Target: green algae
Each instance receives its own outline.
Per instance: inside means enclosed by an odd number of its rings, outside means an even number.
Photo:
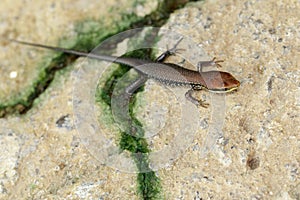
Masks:
[[[150,151],[147,143],[145,138],[143,138],[144,134],[143,126],[134,115],[134,108],[136,101],[136,97],[137,96],[133,95],[129,104],[129,111],[132,122],[132,126],[141,128],[136,129],[136,132],[129,132],[132,130],[122,131],[119,132],[120,136],[119,142],[119,146],[122,151],[128,151],[130,152],[139,172],[137,176],[137,191],[141,199],[162,199],[162,190],[159,178],[156,175],[149,167],[148,154]],[[117,68],[109,78],[105,81],[104,87],[98,88],[96,95],[96,99],[100,102],[105,102],[107,106],[111,106],[111,95],[116,83],[129,69],[127,66],[121,65],[121,67]],[[150,59],[149,57],[151,54],[151,50],[147,49],[143,49],[127,53],[126,56],[131,57],[143,59]],[[143,87],[142,86],[137,92],[143,92]],[[112,115],[111,113],[108,115]]]
[[[185,0],[177,1],[166,0],[159,3],[158,8],[147,16],[139,17],[135,14],[123,14],[121,18],[112,23],[107,26],[104,20],[86,19],[76,24],[74,29],[75,35],[73,38],[62,37],[57,44],[66,48],[83,51],[90,51],[103,40],[120,32],[130,29],[149,25],[158,27],[163,25],[175,9],[184,6],[188,1]],[[78,57],[55,52],[49,56],[44,58],[39,67],[38,78],[34,80],[29,88],[25,88],[24,91],[17,96],[12,97],[10,101],[0,102],[0,118],[12,114],[22,114],[27,112],[33,105],[39,101],[39,97],[47,88],[52,82],[58,71],[62,73],[68,65]],[[133,110],[135,103],[135,95],[129,106],[134,125],[142,128],[136,133],[139,137],[124,132],[120,132],[119,145],[120,149],[124,151],[128,151],[132,153],[132,157],[135,162],[139,172],[137,176],[137,192],[142,199],[163,199],[161,184],[159,179],[154,172],[150,170],[149,166],[148,157],[149,149],[146,140],[142,137],[144,134],[141,123],[135,118]],[[105,113],[104,122],[109,124],[113,124],[113,119],[110,106],[111,94],[117,79],[123,76],[130,68],[126,66],[119,66],[114,70],[106,81],[104,87],[98,90],[96,96],[96,101],[101,104],[102,111]],[[127,56],[131,56],[137,58],[144,58],[150,55],[152,51],[146,50],[130,52]],[[144,2],[140,0],[135,2],[140,4]],[[142,88],[136,92],[140,92],[144,89]]]
[[[62,37],[59,41],[57,46],[61,46],[72,49],[84,51],[90,51],[103,40],[120,32],[130,29],[149,25],[158,27],[164,24],[172,12],[176,9],[184,6],[184,5],[190,1],[184,0],[178,0],[176,1],[167,0],[159,2],[158,9],[143,17],[139,17],[134,13],[123,13],[120,18],[116,19],[109,24],[103,19],[98,20],[92,19],[85,19],[75,24],[74,33],[75,36],[71,38],[67,37]],[[76,56],[74,56],[58,53],[54,53],[44,58],[37,68],[39,70],[37,79],[33,80],[29,87],[25,88],[16,95],[14,95],[8,100],[1,102],[0,100],[0,117],[4,117],[13,114],[25,114],[34,105],[34,101],[45,91],[52,81],[55,75],[56,71],[60,70],[65,67],[76,59]],[[137,0],[132,3],[133,6],[139,4],[143,5],[145,2],[142,0]]]

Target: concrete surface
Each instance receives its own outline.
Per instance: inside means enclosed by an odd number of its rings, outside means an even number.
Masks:
[[[300,69],[300,19],[299,14],[300,2],[295,0],[243,1],[212,1],[194,2],[173,13],[165,27],[190,37],[203,48],[210,58],[214,57],[225,60],[220,70],[228,71],[241,81],[241,86],[237,92],[226,95],[226,110],[222,127],[223,137],[219,138],[215,147],[203,157],[201,152],[211,121],[211,107],[207,109],[199,108],[199,120],[201,128],[189,148],[171,165],[161,169],[156,172],[161,181],[165,199],[300,199],[300,134]],[[65,73],[59,74],[49,88],[42,94],[34,107],[24,116],[10,116],[0,119],[0,142],[2,153],[0,157],[0,199],[138,199],[136,188],[136,174],[123,173],[115,169],[99,164],[82,144],[73,122],[72,91],[72,79],[70,75],[74,67],[70,67]],[[0,9],[0,32],[1,36],[54,45],[61,36],[72,37],[73,21],[89,18],[106,18],[108,23],[120,17],[121,11],[134,12],[144,15],[150,12],[149,7],[137,6],[125,1],[109,3],[65,0],[58,3],[11,1],[2,1]],[[0,101],[5,101],[30,85],[40,61],[48,52],[23,47],[1,40],[0,55]],[[160,95],[161,87],[151,80],[146,86],[143,99],[157,104],[149,104],[147,109],[162,107],[156,114],[142,110],[140,117],[151,121],[153,115],[165,121],[166,133],[154,137],[150,146],[153,150],[162,148],[170,142],[178,130],[176,116],[181,116],[173,105],[173,99],[168,99],[166,95]],[[211,96],[203,92],[198,95],[206,97],[210,101]],[[114,7],[115,12],[111,12],[107,7]]]

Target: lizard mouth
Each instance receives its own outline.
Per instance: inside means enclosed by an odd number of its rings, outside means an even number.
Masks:
[[[207,88],[208,91],[215,93],[229,93],[237,91],[237,89],[238,89],[240,85],[239,81],[235,86],[229,87],[213,88]]]

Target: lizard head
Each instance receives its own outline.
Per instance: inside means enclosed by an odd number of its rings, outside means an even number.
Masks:
[[[216,71],[209,71],[203,73],[208,73],[204,76],[202,76],[204,80],[205,84],[205,86],[209,91],[217,93],[230,92],[235,90],[240,86],[240,82],[228,72]]]

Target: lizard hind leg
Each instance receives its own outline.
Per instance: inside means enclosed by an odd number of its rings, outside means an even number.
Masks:
[[[186,49],[179,49],[177,48],[178,44],[182,41],[183,37],[182,36],[170,50],[167,45],[167,50],[164,52],[159,56],[155,59],[155,62],[164,62],[168,57],[177,53],[180,51],[184,51]]]
[[[147,81],[147,77],[145,75],[141,74],[139,74],[139,77],[133,82],[128,86],[126,88],[125,92],[130,96],[132,96],[134,92],[142,86]]]
[[[136,137],[142,137],[143,132],[142,130],[143,128],[138,124],[133,119],[130,113],[130,105],[132,97],[133,94],[146,82],[147,78],[144,74],[139,74],[139,77],[133,81],[131,81],[127,86],[126,84],[126,89],[124,89],[124,84],[116,85],[116,88],[115,88],[111,98],[111,107],[113,116],[115,121],[119,126],[120,129],[126,133]]]

